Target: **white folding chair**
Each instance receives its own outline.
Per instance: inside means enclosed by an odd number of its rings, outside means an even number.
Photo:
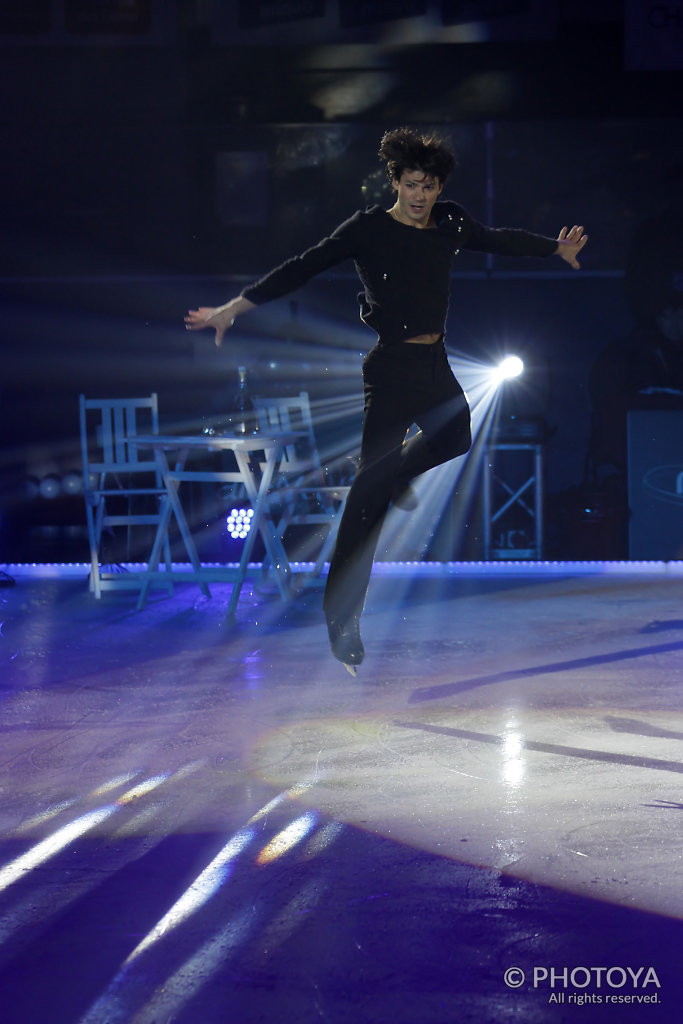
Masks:
[[[129,589],[140,587],[142,581],[137,574],[116,569],[118,558],[106,559],[103,550],[103,535],[114,550],[116,539],[114,529],[126,527],[125,545],[126,560],[131,561],[142,551],[145,560],[151,549],[154,533],[149,528],[159,526],[161,503],[166,501],[166,491],[156,466],[153,451],[138,449],[134,443],[136,435],[159,434],[157,396],[154,392],[149,397],[137,398],[93,400],[80,395],[79,402],[80,433],[85,507],[91,560],[89,586],[97,599],[105,589]],[[133,527],[147,527],[140,534],[141,547],[134,547],[132,533]],[[164,554],[167,571],[171,568],[170,549],[167,540]],[[170,580],[160,582],[171,593],[173,584]]]
[[[312,576],[319,575],[333,548],[349,487],[345,484],[335,485],[328,482],[320,458],[316,441],[308,392],[302,391],[296,397],[254,398],[259,427],[264,432],[295,431],[301,434],[294,444],[287,446],[280,470],[279,485],[271,497],[271,510],[278,535],[283,543],[286,531],[293,526],[324,525],[328,528],[316,560]],[[319,536],[309,534],[300,544],[297,551],[297,560],[305,560],[319,543]]]

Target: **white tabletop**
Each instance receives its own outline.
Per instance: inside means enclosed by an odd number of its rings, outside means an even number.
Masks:
[[[273,432],[267,434],[259,433],[238,436],[201,434],[195,435],[137,435],[128,442],[146,448],[154,448],[167,450],[184,449],[250,451],[258,451],[284,447],[307,435],[305,431]]]

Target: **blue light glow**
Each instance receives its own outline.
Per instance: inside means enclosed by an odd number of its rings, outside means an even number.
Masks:
[[[126,963],[129,963],[207,902],[229,876],[232,866],[231,862],[240,854],[253,838],[253,830],[245,829],[235,834],[213,859],[156,925],[139,944],[128,957]]]
[[[88,831],[98,825],[117,810],[117,805],[110,805],[87,813],[61,828],[9,863],[0,868],[0,891],[5,889],[32,870],[36,869]]]

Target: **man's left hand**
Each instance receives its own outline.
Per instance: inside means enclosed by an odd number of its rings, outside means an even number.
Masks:
[[[566,261],[575,269],[580,269],[580,264],[577,259],[577,255],[583,248],[588,241],[588,237],[583,231],[583,227],[575,225],[570,229],[563,227],[558,236],[558,246],[556,250],[556,254]]]

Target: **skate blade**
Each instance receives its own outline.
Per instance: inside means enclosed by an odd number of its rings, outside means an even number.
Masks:
[[[349,673],[354,677],[357,675],[357,668],[353,665],[351,665],[347,663],[343,663],[344,666]]]

